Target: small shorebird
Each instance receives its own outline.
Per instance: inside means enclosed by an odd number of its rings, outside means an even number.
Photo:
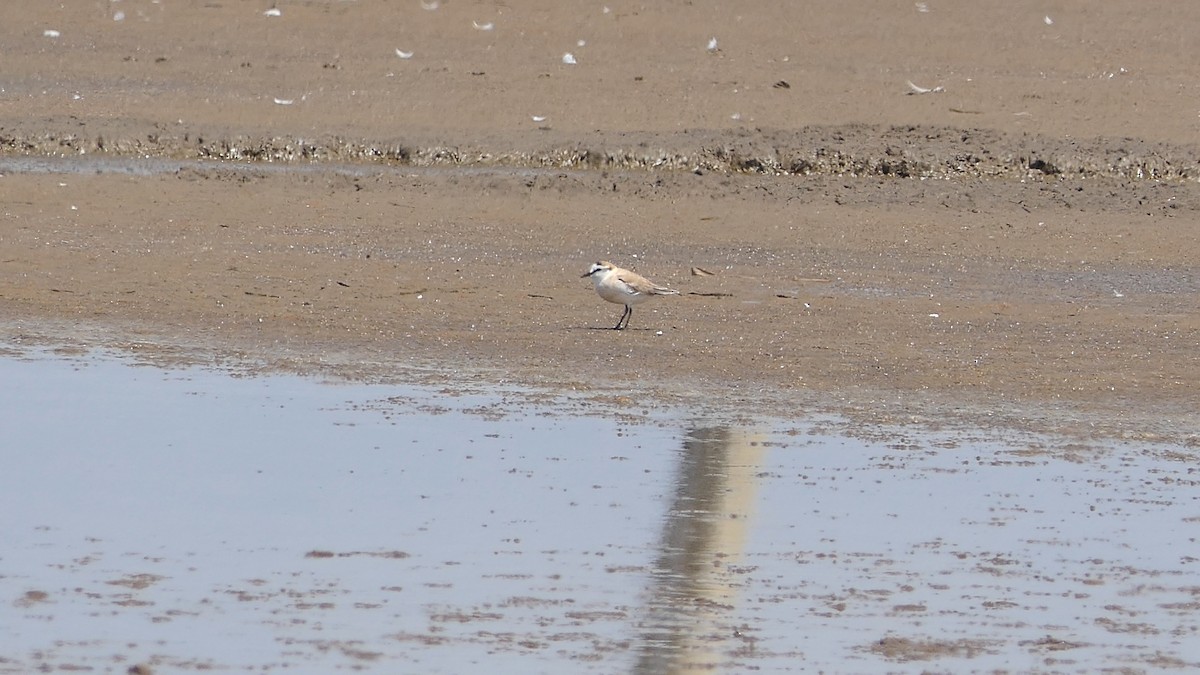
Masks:
[[[606,301],[624,305],[624,312],[613,330],[620,330],[627,327],[632,314],[632,306],[638,304],[658,295],[678,295],[679,291],[660,286],[629,270],[617,267],[605,260],[593,264],[588,272],[583,274],[581,278],[591,277],[597,294]]]

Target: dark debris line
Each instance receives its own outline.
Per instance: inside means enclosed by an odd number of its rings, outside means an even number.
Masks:
[[[377,164],[423,167],[496,167],[577,170],[670,171],[768,174],[772,175],[922,178],[930,179],[1043,177],[1181,181],[1200,181],[1200,145],[1152,143],[1129,138],[1063,139],[983,130],[942,127],[848,125],[836,127],[810,127],[797,130],[692,130],[668,134],[602,133],[588,140],[519,136],[493,142],[468,141],[458,145],[428,145],[392,140],[377,141],[331,137],[303,140],[297,138],[161,132],[118,138],[75,132],[23,132],[0,128],[0,156],[69,158],[79,156],[188,160],[203,159],[244,163],[334,163]],[[534,148],[526,150],[511,149],[514,145]]]

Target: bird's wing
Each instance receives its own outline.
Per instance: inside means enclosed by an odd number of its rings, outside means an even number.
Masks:
[[[630,292],[636,294],[647,294],[652,292],[656,286],[643,277],[634,273],[626,271],[617,275],[615,279],[620,283]]]
[[[624,285],[631,293],[638,295],[677,295],[678,291],[658,285],[654,283],[642,276],[624,269],[616,277],[617,281]]]

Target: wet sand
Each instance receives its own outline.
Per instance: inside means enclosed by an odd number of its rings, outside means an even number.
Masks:
[[[370,380],[515,381],[595,394],[598,404],[636,411],[664,403],[786,415],[832,410],[876,422],[999,424],[1083,434],[1196,442],[1197,342],[1198,163],[1195,5],[1118,2],[1083,9],[1024,2],[969,9],[926,3],[859,9],[770,3],[751,12],[685,3],[641,5],[443,3],[430,10],[415,2],[284,2],[277,17],[243,3],[171,4],[131,1],[83,7],[14,5],[0,9],[7,58],[0,113],[0,309],[4,339],[28,344],[113,345],[166,360],[248,358],[274,369],[319,370]],[[629,331],[609,331],[622,308],[601,302],[579,275],[596,259],[610,259],[684,292],[637,308]],[[914,95],[907,82],[942,91]]]

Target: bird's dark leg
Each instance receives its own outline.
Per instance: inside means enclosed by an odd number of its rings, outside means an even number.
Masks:
[[[616,326],[614,326],[614,330],[621,330],[628,326],[628,318],[631,318],[632,313],[632,309],[629,305],[625,305],[624,310]]]

